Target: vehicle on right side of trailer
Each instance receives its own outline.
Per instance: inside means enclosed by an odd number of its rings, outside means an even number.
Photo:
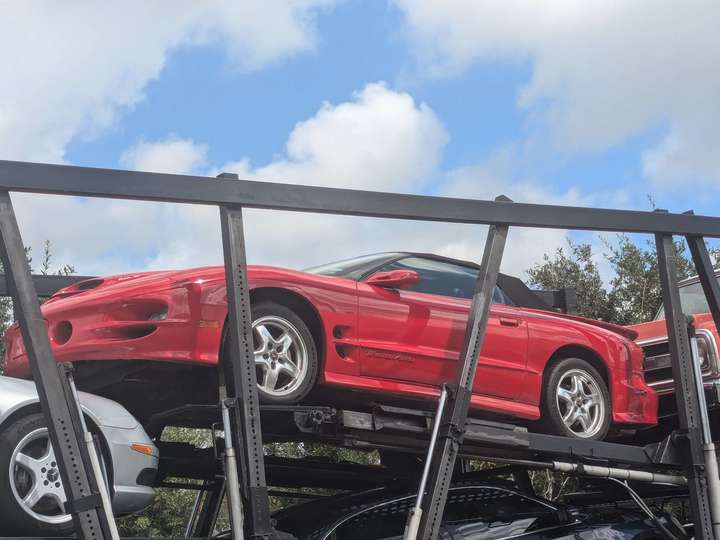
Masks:
[[[590,507],[558,504],[521,491],[511,482],[495,481],[489,482],[462,482],[450,488],[438,540],[498,540],[508,538],[542,540],[575,540],[583,538],[625,540],[657,540],[666,538],[658,522],[677,538],[685,538],[685,533],[674,521],[665,516],[655,516],[655,520],[645,513],[631,507],[607,506]],[[296,505],[278,512],[274,516],[278,530],[292,534],[299,540],[401,540],[409,512],[415,503],[416,495],[408,490],[408,486],[396,486],[336,497],[320,499]]]
[[[698,277],[695,276],[679,282],[679,291],[683,313],[690,318],[696,334],[707,403],[710,409],[720,409],[720,357],[718,351],[718,331],[709,310],[707,300]],[[642,347],[645,353],[644,372],[646,383],[657,392],[659,403],[658,416],[663,417],[674,416],[677,411],[667,330],[664,310],[662,306],[652,321],[627,327],[638,333],[636,343]],[[716,277],[720,278],[720,273],[716,273]]]

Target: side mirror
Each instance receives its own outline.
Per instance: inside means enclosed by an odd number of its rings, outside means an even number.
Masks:
[[[379,287],[388,288],[395,288],[399,289],[411,287],[419,282],[419,276],[417,272],[413,270],[394,270],[390,271],[382,271],[372,274],[366,281],[367,284]]]

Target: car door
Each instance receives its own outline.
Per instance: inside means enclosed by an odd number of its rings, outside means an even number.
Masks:
[[[387,264],[379,271],[412,270],[418,273],[419,282],[410,288],[392,289],[370,285],[364,281],[358,282],[358,343],[360,347],[360,372],[365,376],[436,386],[454,380],[455,373],[463,340],[472,296],[478,272],[476,268],[438,259],[415,256],[409,256]],[[522,387],[526,366],[528,334],[526,321],[513,307],[501,304],[506,298],[498,288],[495,295],[473,389],[475,393],[514,400],[519,394],[518,389]]]

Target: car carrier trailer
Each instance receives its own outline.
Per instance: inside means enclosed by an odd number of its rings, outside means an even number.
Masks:
[[[221,407],[227,411],[225,428],[231,440],[225,442],[236,452],[237,475],[230,474],[225,487],[237,485],[240,497],[232,507],[234,539],[267,539],[280,537],[272,528],[263,439],[272,435],[273,422],[310,422],[310,432],[300,430],[301,435],[358,447],[428,452],[415,514],[416,539],[435,539],[458,456],[479,457],[525,466],[551,468],[579,474],[620,475],[629,470],[635,480],[681,484],[686,481],[696,538],[719,540],[720,508],[716,459],[705,407],[698,386],[690,338],[680,302],[672,235],[685,236],[716,326],[720,326],[720,292],[703,237],[720,237],[720,218],[682,214],[597,209],[516,203],[502,196],[493,202],[247,181],[226,173],[214,178],[0,161],[0,253],[49,432],[57,454],[63,481],[78,537],[84,540],[112,537],[87,449],[82,443],[82,428],[70,381],[54,361],[9,192],[23,192],[211,205],[219,207],[228,296],[230,357],[221,367]],[[434,421],[422,412],[379,405],[373,412],[298,408],[270,411],[259,403],[252,352],[251,322],[242,209],[250,208],[490,225],[455,380],[447,381]],[[468,420],[469,399],[508,232],[510,226],[646,233],[655,237],[677,401],[679,429],[659,444],[641,448],[617,443],[581,441],[531,433],[517,426]]]

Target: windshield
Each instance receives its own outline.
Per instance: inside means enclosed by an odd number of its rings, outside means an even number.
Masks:
[[[393,253],[380,253],[376,254],[367,255],[326,264],[306,269],[304,271],[310,273],[329,276],[342,277],[357,280],[361,278],[368,272],[377,267],[381,266],[387,261],[397,258],[401,254]]]
[[[698,281],[697,282],[679,287],[682,310],[685,315],[691,315],[710,312],[706,298],[701,285]],[[664,311],[664,307],[661,306],[654,320],[660,320],[665,318]]]

